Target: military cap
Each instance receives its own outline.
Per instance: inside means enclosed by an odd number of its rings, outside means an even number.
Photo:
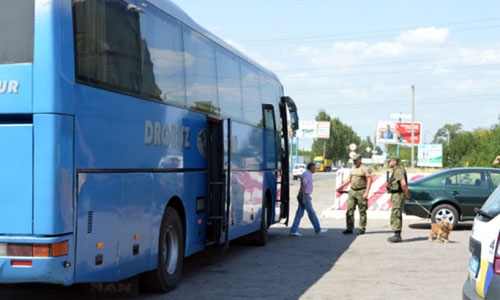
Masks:
[[[356,155],[355,153],[352,157],[353,160],[357,160],[362,158],[361,154],[356,153]]]

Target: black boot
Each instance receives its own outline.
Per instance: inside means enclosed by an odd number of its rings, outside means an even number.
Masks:
[[[393,232],[395,233],[393,237],[388,238],[388,242],[395,243],[397,243],[402,242],[401,233],[401,231],[397,231]]]

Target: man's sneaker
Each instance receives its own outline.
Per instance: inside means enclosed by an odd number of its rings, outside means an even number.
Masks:
[[[321,228],[320,231],[319,231],[315,233],[319,234],[325,233],[329,230],[325,228]]]
[[[343,231],[342,234],[346,235],[354,233],[352,232],[354,231],[347,229]]]
[[[365,234],[365,230],[361,229],[358,231],[358,235],[362,235]]]
[[[302,236],[302,234],[298,232],[290,232],[289,235],[294,236],[298,236],[298,237]]]

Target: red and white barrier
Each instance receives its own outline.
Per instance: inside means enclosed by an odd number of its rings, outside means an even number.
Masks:
[[[386,191],[386,185],[387,175],[385,174],[376,173],[372,175],[372,183],[368,197],[368,210],[376,210],[387,211],[391,209],[392,205],[390,199],[390,195]],[[347,210],[347,203],[348,193],[341,193],[335,192],[335,204],[328,210]],[[339,169],[336,174],[336,186],[340,186],[350,173],[350,169]],[[410,182],[426,175],[427,174],[407,174],[408,180]],[[348,192],[350,188],[349,185],[343,189]]]

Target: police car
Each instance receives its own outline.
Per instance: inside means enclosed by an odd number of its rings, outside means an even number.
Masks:
[[[469,274],[463,286],[462,295],[464,300],[496,299],[500,299],[500,196],[500,186],[498,186],[483,205],[480,209],[476,209],[477,214],[475,218],[469,242],[470,257],[468,266]]]

